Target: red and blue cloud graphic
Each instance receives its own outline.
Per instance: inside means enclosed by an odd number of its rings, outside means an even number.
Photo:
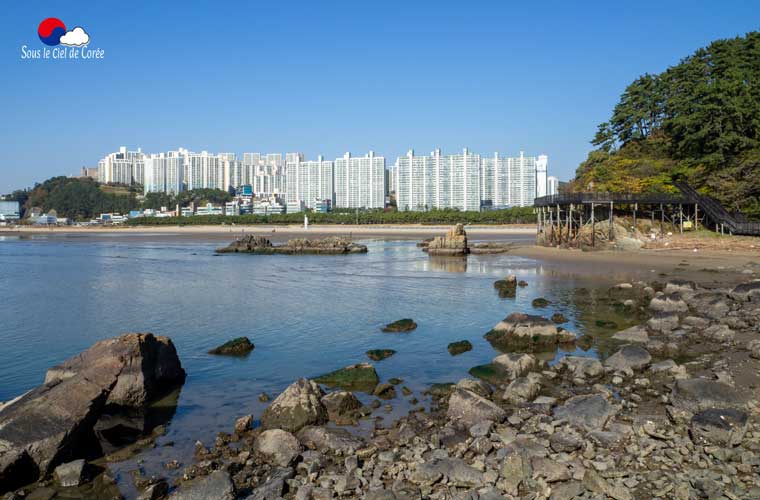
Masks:
[[[91,39],[82,27],[77,26],[72,31],[67,31],[65,24],[60,19],[51,17],[44,20],[39,24],[38,33],[40,40],[47,45],[54,46],[61,44],[69,46],[78,46],[87,45]]]

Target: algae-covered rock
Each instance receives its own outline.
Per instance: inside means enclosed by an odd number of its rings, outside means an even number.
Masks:
[[[255,349],[255,345],[246,337],[238,337],[223,344],[209,351],[209,354],[235,356],[243,356],[248,354]]]
[[[318,377],[313,380],[317,382],[332,387],[338,387],[347,390],[355,390],[371,392],[379,382],[377,373],[373,365],[368,363],[362,363],[351,365]]]
[[[394,355],[397,351],[390,349],[372,349],[374,350],[369,350],[365,353],[371,360],[376,361],[380,361],[388,358]]]
[[[417,324],[411,319],[405,318],[393,322],[385,326],[382,330],[384,332],[391,333],[395,333],[406,332],[411,331],[417,328]]]
[[[471,343],[467,340],[463,340],[455,342],[449,344],[447,348],[450,354],[454,356],[470,351],[473,347]]]
[[[537,308],[542,308],[547,306],[551,303],[549,300],[542,297],[540,297],[532,300],[532,307]]]
[[[485,334],[484,338],[490,342],[493,347],[506,352],[525,349],[537,350],[555,347],[557,344],[572,343],[576,338],[574,333],[559,328],[551,321],[543,317],[521,313],[513,313],[495,326],[492,330]]]

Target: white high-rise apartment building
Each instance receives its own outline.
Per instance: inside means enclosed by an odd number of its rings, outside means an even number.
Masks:
[[[548,157],[545,155],[540,155],[537,159],[535,164],[536,166],[536,197],[546,196],[547,192],[547,169]]]
[[[547,179],[547,195],[555,195],[559,193],[559,179],[553,176],[549,176]]]
[[[287,188],[286,201],[289,211],[299,211],[301,204],[307,208],[315,208],[317,201],[328,200],[334,205],[334,165],[332,161],[325,161],[321,154],[316,161],[303,161],[288,163],[286,167]]]
[[[351,157],[350,153],[346,153],[342,158],[336,159],[334,164],[335,180],[335,208],[385,208],[385,157],[377,156],[371,151],[363,157]]]
[[[98,178],[100,182],[111,184],[123,184],[128,185],[144,183],[144,155],[139,147],[137,151],[127,151],[126,147],[122,146],[118,152],[110,153],[98,162]]]
[[[184,191],[185,155],[183,151],[179,150],[165,153],[153,154],[144,158],[145,179],[144,188],[144,193],[157,192],[163,192],[173,194],[177,194]]]

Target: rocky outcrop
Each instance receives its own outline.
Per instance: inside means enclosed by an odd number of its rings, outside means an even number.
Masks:
[[[504,279],[495,281],[493,286],[497,291],[500,298],[514,298],[516,294],[517,284],[517,277],[514,275],[510,275]]]
[[[314,379],[318,383],[326,385],[330,387],[338,387],[342,389],[371,392],[379,382],[379,378],[373,365],[368,363],[359,363],[325,374]]]
[[[41,475],[48,475],[57,465],[77,459],[101,455],[102,450],[95,435],[95,427],[106,412],[113,414],[122,411],[142,411],[148,403],[181,385],[186,377],[171,339],[147,334],[132,333],[99,342],[89,349],[52,368],[47,372],[45,384],[36,388],[4,407],[0,412],[0,492],[32,481]]]
[[[246,337],[238,337],[219,346],[209,351],[209,354],[233,356],[245,356],[255,349],[255,345]]]
[[[368,358],[374,361],[380,361],[390,357],[394,355],[397,351],[390,349],[373,349],[365,352]]]
[[[467,340],[460,341],[454,342],[448,344],[447,349],[450,354],[454,356],[470,351],[473,347],[471,343]]]
[[[553,348],[558,344],[571,343],[575,341],[577,337],[573,333],[559,328],[551,321],[543,317],[519,313],[512,313],[484,336],[495,348],[504,351],[524,349],[532,349]]]
[[[408,332],[416,329],[418,325],[410,318],[404,318],[390,323],[383,327],[382,331],[388,333],[399,333]]]
[[[315,382],[302,378],[292,384],[276,398],[264,412],[261,418],[261,424],[264,429],[281,429],[291,432],[295,432],[308,425],[319,425],[327,422],[328,418],[327,410],[321,401],[324,393]]]
[[[441,236],[433,238],[424,249],[430,256],[465,256],[470,252],[467,241],[467,237],[463,224],[457,224],[454,228],[450,229],[445,236]]]
[[[287,255],[308,254],[315,254],[328,255],[364,253],[368,251],[365,245],[355,243],[348,239],[334,236],[321,239],[292,239],[283,245],[273,245],[271,241],[261,236],[253,235],[249,235],[238,238],[226,247],[218,248],[216,253],[240,253],[263,254],[283,254]]]

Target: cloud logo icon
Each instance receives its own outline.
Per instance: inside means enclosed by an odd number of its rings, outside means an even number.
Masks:
[[[77,26],[72,30],[67,32],[62,36],[60,38],[60,43],[67,46],[78,46],[87,45],[90,40],[89,36],[82,27]]]
[[[61,43],[61,38],[66,34],[66,28],[63,22],[59,19],[50,17],[44,20],[39,24],[38,31],[38,35],[41,41],[47,45],[51,46],[55,46]]]

